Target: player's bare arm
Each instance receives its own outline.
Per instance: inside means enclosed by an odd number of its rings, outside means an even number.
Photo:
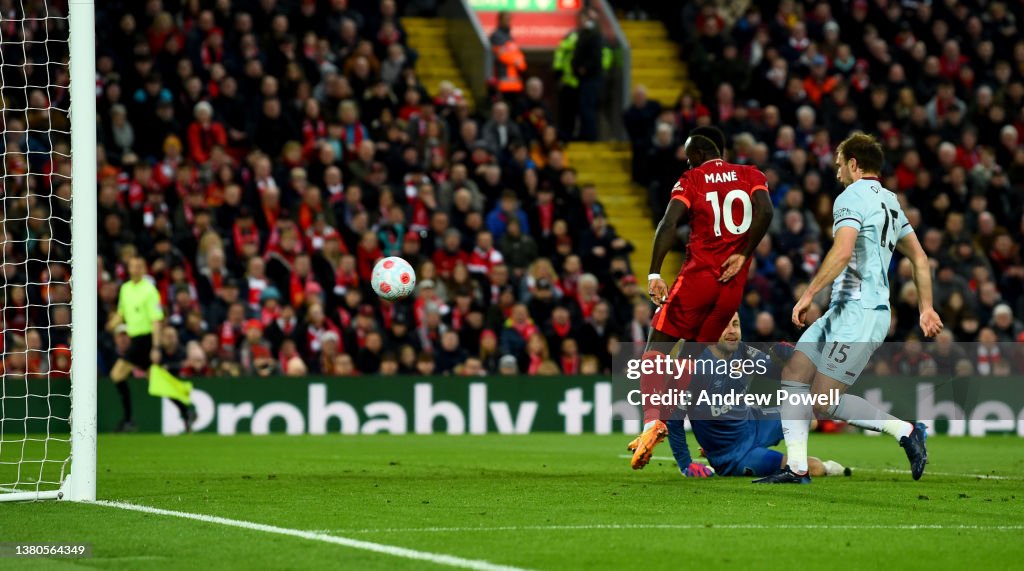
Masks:
[[[928,256],[921,246],[916,234],[911,232],[897,242],[897,250],[911,261],[913,268],[913,278],[918,293],[920,317],[920,326],[926,336],[931,338],[939,334],[944,327],[941,319],[933,307],[933,296],[931,272]]]
[[[805,326],[804,320],[806,312],[812,303],[813,297],[834,281],[846,267],[852,256],[856,240],[859,233],[857,229],[849,227],[841,227],[836,232],[833,245],[823,261],[818,272],[794,308],[792,315],[792,322],[799,327]]]
[[[768,192],[755,191],[753,195],[753,216],[747,242],[738,252],[730,256],[722,265],[722,271],[719,281],[723,283],[727,282],[737,275],[765,235],[773,218],[774,210]]]
[[[676,229],[680,220],[686,215],[687,207],[685,203],[680,200],[671,200],[657,228],[653,244],[652,259],[648,279],[648,291],[653,302],[659,306],[667,299],[667,285],[660,277],[660,272],[664,259],[676,241]]]

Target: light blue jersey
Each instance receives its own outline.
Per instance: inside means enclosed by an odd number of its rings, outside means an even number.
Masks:
[[[889,306],[889,290],[888,271],[897,241],[914,232],[894,193],[884,188],[876,177],[865,177],[848,186],[835,201],[833,212],[833,233],[844,227],[850,227],[859,231],[849,264],[833,283],[831,303],[858,300],[863,308],[870,309]]]

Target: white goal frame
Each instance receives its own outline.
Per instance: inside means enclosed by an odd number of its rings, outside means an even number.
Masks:
[[[79,501],[96,501],[97,419],[97,255],[97,227],[95,29],[94,0],[69,0],[68,14],[70,82],[70,114],[72,170],[71,321],[71,391],[70,436],[71,444],[70,469],[58,490],[0,493],[0,502],[51,499]]]
[[[70,116],[72,164],[72,336],[70,347],[72,355],[71,373],[71,469],[59,496],[74,501],[94,501],[96,496],[97,434],[97,361],[98,343],[97,302],[97,176],[96,171],[95,16],[94,0],[69,0]]]

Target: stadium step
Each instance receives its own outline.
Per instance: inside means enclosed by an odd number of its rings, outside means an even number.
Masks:
[[[462,91],[464,99],[468,102],[471,108],[475,108],[474,97],[458,66],[449,41],[447,20],[440,18],[407,18],[402,18],[402,24],[407,33],[409,46],[417,51],[419,57],[417,61],[416,70],[421,81],[431,95],[435,95],[442,81],[449,81],[458,89]]]
[[[641,284],[646,284],[646,274],[650,266],[651,247],[654,233],[654,227],[645,189],[631,182],[631,152],[628,142],[609,141],[595,143],[573,142],[568,149],[569,163],[577,169],[579,182],[597,185],[599,199],[604,205],[609,217],[609,221],[615,228],[619,235],[631,242],[634,247],[630,260],[634,273]],[[680,252],[670,252],[663,265],[663,274],[670,285],[682,261]]]
[[[674,106],[681,94],[687,89],[692,89],[692,83],[688,81],[688,74],[686,66],[680,56],[679,46],[670,40],[663,24],[657,21],[622,21],[620,23],[631,47],[632,59],[631,85],[646,85],[649,97],[668,107]]]
[[[634,58],[644,62],[649,61],[653,58],[679,58],[679,46],[666,40],[663,43],[658,41],[646,43],[639,46],[631,46],[631,52]]]
[[[657,88],[661,85],[684,82],[687,78],[685,74],[682,70],[670,68],[633,68],[631,76],[635,84],[642,83],[646,85],[649,91]]]
[[[667,40],[668,36],[667,31],[660,23],[653,21],[620,20],[619,23],[623,31],[627,36],[636,35],[651,39],[663,39]],[[629,37],[631,44],[633,38]],[[657,24],[653,26],[650,24]]]
[[[606,207],[615,208],[621,207],[630,209],[635,211],[641,209],[647,209],[646,198],[634,194],[620,195],[616,195],[609,194],[600,196]],[[603,178],[600,183],[607,183]],[[629,184],[628,181],[624,184]],[[608,184],[614,184],[609,182]]]

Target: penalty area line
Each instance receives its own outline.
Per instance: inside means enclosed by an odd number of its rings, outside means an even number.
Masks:
[[[468,559],[445,554],[434,553],[327,534],[322,532],[307,531],[215,516],[170,510],[117,501],[95,501],[97,505],[156,515],[167,516],[261,532],[292,537],[347,547],[401,558],[424,561],[444,566],[481,571],[527,571],[521,568],[497,564],[482,560]]]

